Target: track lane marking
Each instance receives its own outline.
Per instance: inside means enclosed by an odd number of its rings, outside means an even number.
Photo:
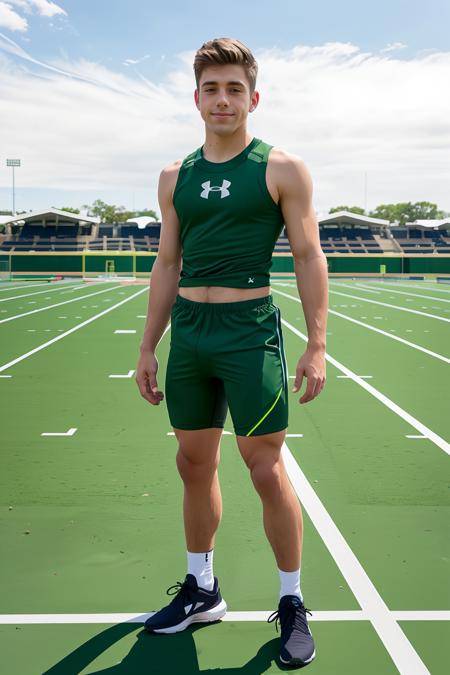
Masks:
[[[422,434],[424,435],[438,447],[450,455],[450,444],[444,439],[430,429],[374,387],[327,353],[324,358],[339,370],[349,376],[349,378],[362,387],[386,406]],[[309,338],[284,319],[281,322],[295,334],[306,342]]]
[[[71,614],[67,613],[49,614],[0,614],[0,625],[29,624],[107,624],[130,623],[143,623],[156,612],[149,612],[143,613],[135,612],[133,613],[101,613]],[[371,621],[367,613],[361,610],[324,610],[315,612],[307,621]],[[392,616],[398,621],[450,621],[450,611],[435,611],[431,610],[419,611],[391,611]],[[253,621],[258,622],[267,620],[274,609],[262,611],[228,611],[221,621]]]
[[[0,324],[13,320],[27,316],[49,309],[55,308],[65,304],[71,303],[80,300],[99,294],[104,293],[111,291],[117,290],[116,288],[112,287],[98,291],[81,296],[77,296],[77,297],[47,306],[33,310],[9,317],[0,320]],[[68,318],[66,317],[57,317],[60,318]]]
[[[442,321],[446,322],[450,322],[450,319],[436,315],[425,312],[395,305],[371,299],[340,292],[341,291],[335,291],[330,288],[329,292],[365,302],[380,305],[384,307],[392,308],[397,310],[415,314]]]
[[[384,336],[399,342],[444,362],[450,364],[450,358],[440,354],[400,337],[387,332],[381,329],[344,314],[335,310],[329,309],[327,313],[332,314],[380,334],[384,335]],[[301,304],[301,300],[297,297],[274,288],[273,291],[289,299],[291,299]]]
[[[424,675],[430,673],[396,621],[362,566],[307,479],[287,445],[283,442],[282,453],[289,479],[299,499],[306,510],[316,530],[320,536],[353,593],[361,608],[368,616],[374,628],[399,671],[403,675]]]
[[[5,370],[47,347],[70,334],[78,330],[108,313],[133,299],[139,295],[149,290],[149,286],[146,286],[130,296],[111,306],[99,313],[50,340],[42,344],[37,347],[5,364],[0,366],[0,372]]]

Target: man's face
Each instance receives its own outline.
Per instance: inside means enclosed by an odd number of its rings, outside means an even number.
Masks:
[[[255,109],[259,100],[259,93],[256,91],[250,94],[250,87],[243,66],[229,64],[229,65],[212,66],[205,68],[201,76],[198,90],[196,89],[194,94],[196,106],[199,110],[207,128],[211,131],[221,136],[231,135],[238,128],[246,123],[247,115]]]

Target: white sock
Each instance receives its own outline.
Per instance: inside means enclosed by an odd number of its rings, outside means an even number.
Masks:
[[[280,589],[280,600],[283,595],[297,595],[303,603],[303,597],[300,590],[300,569],[290,572],[286,572],[278,569],[280,577],[281,588]]]
[[[194,575],[196,578],[198,586],[204,589],[211,591],[214,585],[213,566],[213,549],[207,552],[193,553],[187,551],[188,569],[188,573]]]

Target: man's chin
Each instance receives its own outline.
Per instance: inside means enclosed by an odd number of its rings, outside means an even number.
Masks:
[[[236,129],[235,127],[231,127],[225,128],[221,125],[220,124],[218,125],[206,125],[207,129],[211,132],[220,137],[229,137],[233,135],[235,133]]]

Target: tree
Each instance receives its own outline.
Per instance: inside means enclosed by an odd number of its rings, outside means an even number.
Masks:
[[[156,212],[154,210],[150,209],[144,209],[133,214],[133,217],[137,217],[146,216],[152,218],[156,221],[158,221],[158,216]]]
[[[80,212],[80,210],[76,208],[70,207],[62,207],[58,210],[60,210],[75,214],[79,214]],[[58,208],[56,207],[51,207],[54,208]]]
[[[351,207],[347,206],[338,206],[330,209],[329,214],[341,211],[348,211],[356,214],[363,215],[365,214],[365,210],[360,207],[355,206]]]
[[[408,222],[413,222],[419,219],[429,220],[430,219],[440,219],[445,217],[445,212],[438,210],[437,205],[430,202],[423,201],[414,203],[409,202],[405,203],[389,204],[382,204],[376,207],[376,209],[370,213],[371,217],[381,218],[389,220],[389,222],[397,222],[401,225],[405,225]]]

